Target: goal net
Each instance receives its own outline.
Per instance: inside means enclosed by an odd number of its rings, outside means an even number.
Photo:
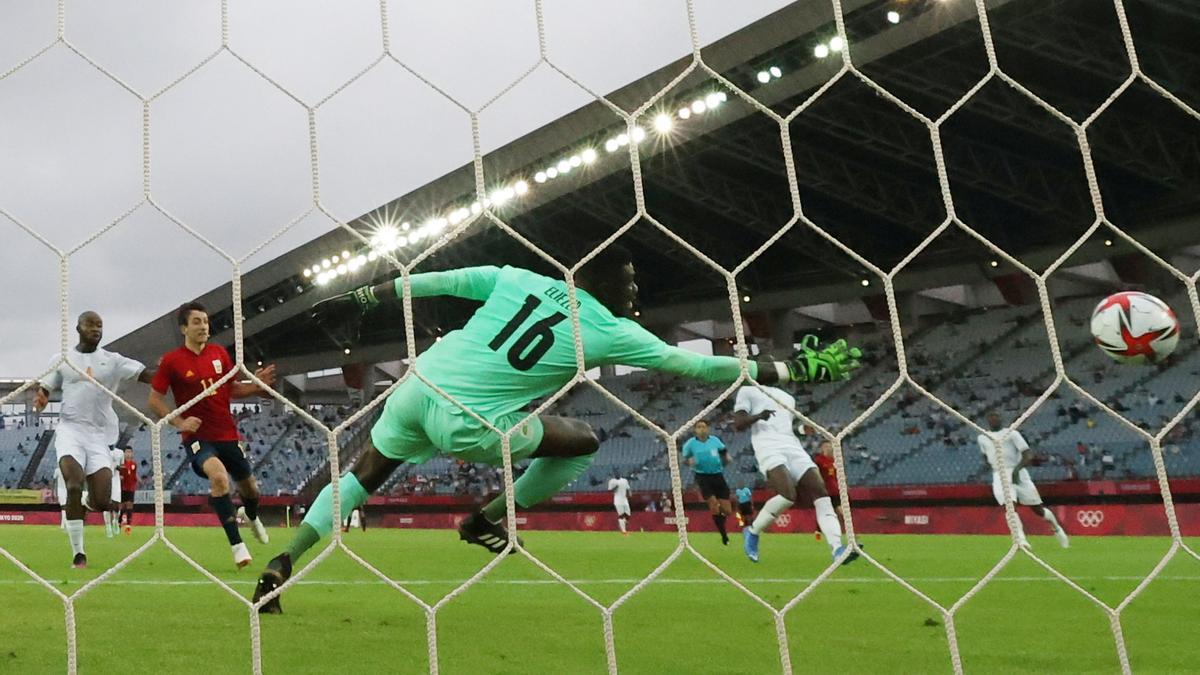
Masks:
[[[60,351],[69,351],[74,328],[67,303],[73,285],[87,282],[72,274],[72,259],[135,213],[154,211],[232,267],[232,328],[238,368],[210,386],[201,397],[233,378],[251,380],[324,436],[329,472],[319,482],[346,470],[344,433],[373,414],[392,390],[415,377],[474,417],[482,426],[503,434],[503,486],[508,500],[507,530],[521,532],[513,497],[512,431],[505,433],[412,369],[342,422],[330,425],[255,378],[244,276],[253,258],[299,223],[317,214],[337,224],[372,260],[385,259],[404,280],[404,339],[410,364],[418,356],[410,278],[424,262],[469,233],[488,230],[509,236],[566,280],[576,338],[577,375],[529,414],[550,412],[572,388],[585,387],[664,440],[671,503],[683,506],[686,500],[679,449],[695,424],[727,402],[738,387],[752,382],[749,369],[752,353],[743,291],[753,266],[785,239],[802,232],[808,241],[849,261],[883,297],[896,375],[844,424],[821,423],[804,409],[791,410],[817,437],[831,440],[848,549],[924,603],[941,618],[952,670],[965,671],[956,624],[960,608],[1023,555],[1099,608],[1107,618],[1122,672],[1133,672],[1122,629],[1122,613],[1176,556],[1200,557],[1182,538],[1163,454],[1167,437],[1194,409],[1200,394],[1192,395],[1162,427],[1152,432],[1116,411],[1069,371],[1049,281],[1080,248],[1101,237],[1139,253],[1178,282],[1192,317],[1200,317],[1199,271],[1189,274],[1113,222],[1094,164],[1091,129],[1130,87],[1146,87],[1185,116],[1200,121],[1200,113],[1143,69],[1122,0],[1112,1],[1128,68],[1119,83],[1090,109],[1065,111],[1005,70],[988,17],[1004,2],[929,2],[939,8],[920,20],[967,21],[977,24],[986,71],[936,116],[874,79],[864,64],[874,57],[847,28],[847,15],[870,10],[878,16],[880,33],[908,18],[916,3],[831,2],[831,25],[794,38],[821,35],[813,52],[830,74],[800,105],[781,110],[711,63],[698,27],[707,4],[688,0],[679,7],[685,15],[692,54],[658,91],[646,92],[633,105],[596,92],[573,68],[555,57],[542,0],[535,1],[536,58],[522,74],[494,90],[467,95],[444,89],[434,75],[407,61],[395,38],[397,7],[382,1],[378,9],[378,45],[368,63],[350,78],[317,94],[301,93],[229,38],[235,30],[227,2],[221,2],[219,44],[166,86],[150,90],[127,81],[71,38],[72,6],[59,0],[53,40],[0,74],[0,84],[62,49],[128,95],[140,117],[142,193],[116,220],[70,249],[0,203],[0,214],[58,258]],[[849,440],[902,389],[916,391],[932,408],[972,437],[986,432],[972,414],[914,376],[896,281],[914,260],[951,232],[988,251],[996,261],[1017,271],[1034,290],[1052,366],[1051,383],[1009,424],[1005,434],[1019,428],[1060,391],[1069,391],[1120,422],[1148,446],[1171,542],[1167,553],[1119,604],[1105,601],[1024,544],[1009,467],[998,467],[1006,497],[1003,516],[1011,532],[1011,547],[979,581],[953,603],[935,599],[860,544],[847,477]],[[648,228],[674,251],[721,280],[733,325],[733,353],[741,359],[743,375],[688,419],[664,426],[587,374],[580,338],[576,283],[581,268],[601,251],[636,228]],[[309,208],[276,231],[264,231],[257,246],[245,254],[231,253],[157,198],[152,154],[162,99],[217,58],[232,58],[246,73],[267,82],[304,120],[312,198]],[[463,117],[463,133],[471,146],[474,198],[451,204],[424,223],[387,232],[388,242],[340,217],[322,199],[325,156],[336,153],[323,142],[322,112],[357,82],[387,63],[422,82],[431,100]],[[892,107],[905,123],[924,127],[944,216],[897,264],[880,265],[860,242],[844,242],[808,212],[804,179],[796,165],[796,150],[807,142],[794,133],[794,123],[840,83],[854,82]],[[1086,182],[1092,221],[1058,255],[1036,267],[960,216],[955,199],[961,187],[951,178],[942,132],[984,87],[1002,85],[1073,138]],[[703,111],[736,102],[769,125],[775,125],[793,217],[764,235],[762,243],[731,265],[647,206],[644,170],[650,160],[643,138],[690,120],[699,128]],[[152,429],[155,535],[98,577],[68,593],[0,545],[0,554],[63,603],[68,673],[78,671],[77,603],[152,547],[166,547],[243,606],[255,674],[269,668],[258,607],[306,578],[335,552],[351,558],[425,615],[429,670],[439,672],[439,643],[447,638],[437,625],[442,610],[506,560],[500,555],[437,601],[429,601],[385,573],[345,544],[337,481],[334,480],[333,538],[277,591],[255,604],[174,543],[164,526],[164,486],[175,467],[164,460],[164,434],[173,416],[156,422],[106,389],[124,413]],[[618,123],[600,145],[581,154],[567,153],[526,170],[497,174],[481,138],[488,133],[484,115],[530,78],[547,76],[584,92]],[[627,158],[635,211],[582,259],[563,260],[535,236],[512,223],[506,205],[527,193],[556,189],[556,180],[596,158],[596,153]],[[613,674],[628,664],[613,634],[621,609],[681,558],[692,557],[758,605],[772,617],[781,672],[798,670],[787,618],[840,568],[837,558],[800,592],[780,602],[766,598],[692,545],[695,534],[684,516],[675,519],[677,540],[668,557],[611,603],[568,578],[533,550],[514,545],[509,555],[523,557],[580,598],[602,618],[604,667]],[[358,254],[304,270],[305,284],[330,285],[365,264]],[[708,97],[680,99],[679,86],[686,81],[710,84]],[[765,62],[754,79],[764,84],[788,74]],[[37,379],[17,388],[0,403],[27,401]]]

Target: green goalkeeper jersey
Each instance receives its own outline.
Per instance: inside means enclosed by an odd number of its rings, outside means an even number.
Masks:
[[[463,328],[449,333],[417,357],[416,371],[477,414],[489,420],[521,409],[533,400],[557,392],[577,371],[575,344],[566,282],[510,266],[485,266],[410,275],[413,297],[448,295],[484,302]],[[713,382],[733,382],[741,373],[737,358],[699,355],[667,344],[633,321],[617,317],[586,291],[576,288],[585,368],[616,364],[659,370]],[[403,293],[403,277],[395,279],[397,296]],[[750,377],[757,377],[757,364],[749,363]],[[441,405],[455,406],[435,393],[434,397]]]

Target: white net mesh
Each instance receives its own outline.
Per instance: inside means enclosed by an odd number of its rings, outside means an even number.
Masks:
[[[1118,605],[1107,604],[1021,544],[1008,471],[1000,470],[1008,497],[1004,513],[1013,536],[1010,550],[954,604],[938,603],[857,545],[853,505],[845,498],[840,505],[850,548],[942,616],[953,671],[964,672],[955,623],[959,610],[1018,556],[1025,556],[1100,608],[1107,615],[1122,672],[1132,672],[1121,624],[1122,613],[1179,552],[1200,559],[1182,540],[1163,461],[1163,439],[1200,401],[1197,393],[1159,433],[1151,434],[1119,414],[1067,376],[1046,281],[1092,234],[1106,229],[1160,266],[1185,285],[1193,316],[1200,317],[1196,273],[1188,276],[1112,223],[1107,217],[1089,146],[1089,128],[1130,86],[1140,82],[1197,121],[1200,114],[1142,70],[1122,1],[1113,0],[1131,72],[1120,85],[1082,119],[1071,118],[1007,74],[997,58],[985,0],[974,2],[988,65],[987,73],[936,119],[925,115],[865,74],[855,63],[855,45],[848,43],[842,1],[832,0],[834,22],[845,47],[836,51],[842,67],[799,107],[782,116],[709,67],[702,55],[693,1],[685,3],[692,51],[689,65],[656,93],[628,111],[595,92],[556,62],[547,45],[542,1],[536,3],[537,57],[524,72],[476,107],[466,105],[396,56],[391,43],[388,2],[379,3],[380,50],[362,70],[315,101],[302,98],[232,46],[227,2],[220,3],[220,46],[162,89],[147,92],[130,85],[73,44],[66,31],[67,5],[59,0],[55,39],[0,75],[1,82],[62,46],[142,104],[142,197],[106,227],[69,250],[58,247],[2,207],[1,213],[60,259],[60,348],[66,353],[71,326],[68,315],[69,257],[140,210],[154,210],[232,265],[233,321],[238,367],[200,396],[234,377],[245,377],[270,390],[246,368],[242,283],[242,269],[247,260],[311,214],[320,213],[340,223],[321,201],[320,109],[384,62],[393,62],[459,110],[471,121],[475,191],[483,207],[465,216],[407,263],[384,254],[404,277],[405,336],[410,359],[416,358],[410,275],[422,261],[471,228],[497,227],[557,269],[565,277],[574,306],[576,274],[593,256],[644,220],[724,279],[743,370],[742,378],[679,428],[665,430],[584,374],[582,343],[576,338],[577,373],[572,380],[531,414],[543,413],[576,384],[592,387],[642,425],[665,437],[674,504],[684,504],[677,445],[692,424],[710,413],[739,386],[748,381],[746,341],[737,278],[789,230],[808,228],[881,281],[890,315],[899,375],[868,407],[836,433],[796,410],[797,417],[833,441],[841,495],[848,495],[842,443],[904,385],[913,388],[968,428],[984,430],[910,376],[894,287],[895,276],[945,231],[957,229],[1027,276],[1037,287],[1055,373],[1052,385],[1012,423],[1011,430],[1023,424],[1062,384],[1116,418],[1150,446],[1171,540],[1167,554]],[[701,72],[778,125],[795,216],[735,267],[722,266],[647,211],[638,143],[627,143],[637,210],[633,217],[575,265],[564,265],[505,222],[489,202],[480,135],[480,114],[536,72],[549,70],[587,93],[625,123],[629,137],[641,132],[646,116],[684,79]],[[155,104],[161,97],[220,56],[228,56],[279,91],[306,114],[313,200],[310,208],[241,257],[233,257],[155,200],[151,160]],[[790,123],[844,78],[857,80],[928,129],[946,219],[897,265],[883,270],[805,216],[794,164]],[[1002,82],[1039,107],[1075,134],[1094,211],[1094,223],[1042,273],[1029,267],[958,218],[944,155],[940,129],[978,92],[991,81]],[[530,552],[518,546],[518,553],[601,613],[607,671],[617,673],[622,662],[614,641],[614,613],[683,556],[692,556],[772,615],[783,673],[794,669],[785,617],[838,569],[838,559],[779,608],[705,557],[690,543],[686,517],[676,519],[678,540],[672,552],[652,571],[609,605],[601,602]],[[263,672],[259,608],[173,543],[164,528],[162,432],[169,419],[154,422],[108,392],[153,430],[153,471],[156,494],[154,537],[96,578],[68,595],[0,547],[5,558],[64,603],[68,673],[78,670],[75,613],[77,601],[152,547],[160,543],[238,601],[248,614],[254,673]],[[287,592],[338,549],[419,608],[425,614],[430,672],[439,672],[437,617],[440,610],[490,573],[505,557],[499,556],[435,603],[426,602],[346,546],[341,535],[337,480],[333,481],[334,525],[331,541],[275,593]],[[332,429],[273,390],[270,394],[327,437],[330,475],[339,476],[339,434],[368,414],[409,377],[417,377],[447,398],[453,399],[418,372],[410,371],[370,404]],[[509,440],[505,435],[503,450],[509,531],[518,531]],[[342,222],[339,226],[367,245],[372,243],[358,230]],[[6,403],[24,395],[31,382],[3,399]],[[498,432],[488,421],[468,410],[483,426]],[[576,335],[580,335],[577,309],[571,317]]]

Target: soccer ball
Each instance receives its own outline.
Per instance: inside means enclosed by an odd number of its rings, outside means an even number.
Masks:
[[[1090,327],[1096,343],[1104,352],[1118,362],[1138,364],[1159,362],[1171,354],[1178,344],[1181,329],[1176,315],[1165,302],[1149,294],[1131,291],[1115,293],[1099,303],[1093,312]]]

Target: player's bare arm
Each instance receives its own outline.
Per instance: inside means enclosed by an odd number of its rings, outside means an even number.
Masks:
[[[253,382],[236,382],[231,385],[230,396],[234,399],[241,399],[256,396],[266,391]],[[254,376],[268,386],[274,386],[276,378],[276,368],[274,364],[270,364],[254,371]]]
[[[167,417],[172,411],[163,394],[151,389],[148,399],[148,406],[157,420]],[[201,421],[198,417],[180,415],[170,420],[170,424],[180,431],[187,433],[195,433],[200,427]]]
[[[750,415],[747,411],[741,410],[735,410],[733,414],[733,426],[736,431],[743,431],[750,427],[756,422],[769,420],[776,412],[772,409],[766,409],[755,415]]]

